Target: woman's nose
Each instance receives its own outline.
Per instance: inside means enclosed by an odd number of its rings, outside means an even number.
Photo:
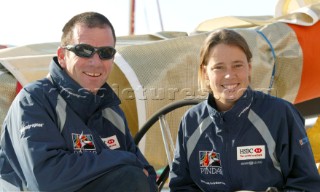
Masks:
[[[234,77],[234,70],[230,68],[229,67],[226,71],[225,76],[223,77],[227,78],[225,79],[232,78],[233,75]]]

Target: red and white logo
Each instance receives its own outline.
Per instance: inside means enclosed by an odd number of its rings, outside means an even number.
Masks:
[[[107,140],[106,142],[111,145],[116,141],[113,139],[109,139],[111,140]]]
[[[265,159],[265,146],[263,145],[256,145],[254,146],[245,146],[237,147],[237,160],[246,160],[261,159]]]
[[[113,135],[113,136],[105,138],[102,138],[103,142],[111,149],[115,149],[120,148],[120,145],[116,136],[117,135]]]
[[[93,140],[93,136],[90,134],[86,134],[80,133],[82,134],[72,133],[73,146],[75,151],[83,152],[84,151],[94,151],[96,150],[95,145]]]

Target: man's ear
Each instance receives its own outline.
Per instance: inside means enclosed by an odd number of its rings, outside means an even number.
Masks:
[[[60,65],[62,68],[66,68],[65,59],[65,49],[61,47],[60,46],[57,50],[57,55],[58,61]]]

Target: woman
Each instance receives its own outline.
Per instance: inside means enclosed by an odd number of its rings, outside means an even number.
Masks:
[[[320,191],[320,178],[318,174],[312,152],[304,126],[304,120],[292,104],[284,100],[250,89],[250,79],[252,54],[244,38],[234,31],[225,29],[214,32],[208,36],[203,45],[200,55],[199,82],[201,86],[209,91],[208,99],[190,109],[184,116],[180,125],[173,164],[170,173],[170,191],[234,191],[241,190],[264,191],[271,187],[279,190],[310,191]]]

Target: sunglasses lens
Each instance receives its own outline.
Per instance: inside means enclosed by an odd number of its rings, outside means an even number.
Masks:
[[[93,47],[89,45],[81,44],[79,44],[75,46],[75,54],[81,57],[84,57],[89,58],[93,55],[95,51],[94,47]]]
[[[111,59],[114,55],[116,52],[117,51],[113,48],[111,47],[101,47],[98,52],[101,59]]]
[[[67,46],[66,48],[70,51],[74,52],[77,56],[82,57],[89,58],[91,57],[97,52],[100,58],[100,59],[105,60],[113,58],[114,54],[115,56],[116,50],[112,47],[102,47],[96,48],[90,45],[84,44],[77,44],[79,45],[71,46]]]

